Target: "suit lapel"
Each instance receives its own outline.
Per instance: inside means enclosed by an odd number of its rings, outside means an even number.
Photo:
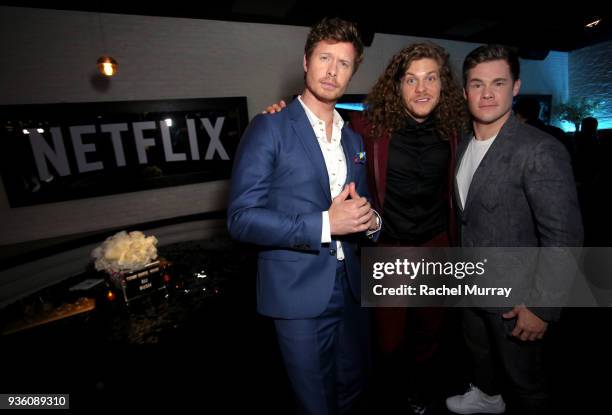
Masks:
[[[459,208],[460,212],[463,212],[465,207],[461,205],[461,201],[457,179],[457,174],[461,164],[462,159],[464,155],[470,140],[472,139],[472,133],[464,133],[457,147],[457,151],[455,168],[454,175],[454,193],[458,208]]]
[[[472,201],[479,193],[484,184],[488,181],[496,170],[503,168],[505,161],[514,149],[511,148],[512,140],[512,133],[514,129],[514,123],[518,122],[511,116],[501,129],[491,146],[483,158],[480,164],[474,173],[469,189],[465,205],[464,210],[468,209]]]
[[[319,181],[323,192],[331,205],[331,195],[329,187],[329,179],[326,166],[321,149],[318,143],[312,127],[309,122],[305,112],[299,101],[296,98],[288,107],[289,114],[292,121],[292,126],[296,135],[303,145],[307,157],[319,173]]]
[[[345,184],[355,181],[354,175],[354,171],[353,158],[356,154],[357,150],[351,147],[350,139],[347,133],[344,127],[342,130],[342,137],[341,142],[344,152],[346,161],[347,171],[347,176]]]

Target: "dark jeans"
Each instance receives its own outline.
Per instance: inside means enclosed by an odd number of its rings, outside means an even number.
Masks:
[[[514,413],[523,414],[548,414],[548,395],[543,360],[543,345],[541,339],[534,342],[520,340],[510,336],[517,320],[507,320],[502,317],[501,312],[492,312],[474,308],[464,309],[463,321],[465,340],[473,358],[474,384],[484,392],[490,395],[495,395],[501,393],[502,373],[506,375],[506,379],[509,383],[512,395],[508,401]]]

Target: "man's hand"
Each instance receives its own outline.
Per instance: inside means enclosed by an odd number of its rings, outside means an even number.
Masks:
[[[349,195],[352,200],[356,200],[361,199],[370,206],[371,218],[368,223],[368,228],[365,230],[377,230],[378,228],[377,215],[373,211],[369,203],[366,198],[360,197],[356,191],[356,187],[353,182],[349,184]]]
[[[328,212],[329,216],[331,235],[343,235],[361,232],[371,229],[376,229],[376,223],[375,216],[367,199],[358,195],[355,188],[355,183],[351,181],[338,196],[334,198]]]
[[[368,221],[368,226],[367,231],[377,231],[379,227],[379,223],[377,219],[378,217],[372,210],[372,216],[369,222]]]
[[[263,114],[272,114],[278,112],[279,112],[286,107],[286,104],[284,100],[282,100],[279,102],[271,105],[266,108],[262,113]]]
[[[537,339],[542,339],[548,327],[548,323],[537,316],[524,305],[514,306],[514,309],[503,314],[503,318],[510,319],[517,318],[515,327],[511,334],[515,337],[519,338],[524,341],[533,341]]]

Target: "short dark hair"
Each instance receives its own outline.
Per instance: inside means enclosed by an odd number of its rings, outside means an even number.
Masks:
[[[345,42],[352,43],[356,52],[356,58],[354,64],[354,69],[353,73],[356,72],[363,59],[364,51],[364,47],[357,27],[354,23],[333,17],[335,18],[324,18],[312,27],[309,33],[305,46],[305,55],[308,60],[318,42],[325,40],[337,42]]]
[[[463,63],[463,78],[464,86],[466,85],[468,72],[470,70],[480,63],[498,60],[505,60],[509,66],[513,81],[520,79],[520,65],[517,54],[511,49],[505,46],[493,44],[487,45],[478,47],[468,54]]]

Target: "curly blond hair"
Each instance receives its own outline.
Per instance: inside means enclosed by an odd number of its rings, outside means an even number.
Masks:
[[[438,64],[440,69],[441,89],[440,99],[432,114],[436,122],[436,131],[443,140],[465,129],[468,123],[468,115],[465,102],[460,89],[454,80],[449,62],[449,54],[440,46],[430,42],[413,44],[403,49],[392,57],[383,74],[378,80],[368,95],[366,102],[367,107],[365,115],[370,122],[372,127],[371,135],[378,137],[387,132],[391,133],[402,127],[408,114],[401,93],[401,81],[406,71],[413,61],[428,58],[435,60]]]

